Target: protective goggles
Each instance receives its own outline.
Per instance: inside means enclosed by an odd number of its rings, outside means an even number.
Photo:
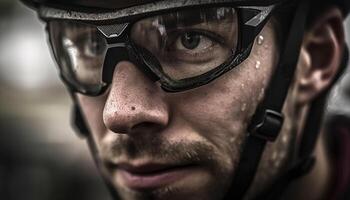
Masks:
[[[97,96],[106,91],[112,81],[115,68],[120,61],[128,61],[132,63],[154,81],[158,81],[164,90],[170,92],[178,92],[198,87],[207,84],[240,64],[249,56],[255,39],[270,17],[276,5],[252,6],[233,5],[231,0],[230,3],[223,3],[211,5],[195,5],[179,7],[156,12],[144,13],[127,18],[123,17],[107,20],[83,20],[51,18],[47,19],[50,42],[63,79],[72,91],[91,96]]]

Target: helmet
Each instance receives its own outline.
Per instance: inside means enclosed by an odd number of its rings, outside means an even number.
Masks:
[[[143,1],[134,0],[128,1],[124,0],[116,2],[112,0],[99,1],[81,0],[71,0],[73,1],[65,0],[21,0],[21,1],[29,6],[36,8],[43,4],[48,5],[58,5],[62,7],[70,7],[68,8],[77,7],[95,8],[106,9],[120,9],[137,5],[153,2],[155,2],[155,0],[141,0]]]
[[[237,2],[243,4],[248,2],[257,6],[269,4],[288,3],[294,3],[293,9],[294,13],[290,18],[290,26],[286,41],[282,46],[287,48],[283,48],[280,58],[280,62],[271,81],[265,97],[259,106],[251,121],[247,131],[250,133],[246,140],[241,156],[235,178],[233,179],[232,188],[228,193],[226,199],[239,199],[243,197],[251,183],[253,179],[263,152],[267,142],[273,142],[277,137],[283,123],[283,117],[281,113],[282,108],[295,71],[306,22],[306,19],[312,3],[319,4],[318,0],[268,0],[264,1],[254,0],[231,0],[230,2]],[[110,18],[121,19],[130,16],[137,16],[147,12],[155,12],[161,9],[171,9],[181,7],[185,4],[193,6],[206,5],[213,3],[223,4],[229,0],[196,0],[190,1],[184,0],[174,1],[166,0],[162,1],[158,0],[124,0],[120,1],[108,0],[102,1],[80,0],[63,0],[59,1],[51,0],[21,0],[26,4],[38,10],[39,14],[42,18],[60,18],[92,21]],[[312,104],[310,114],[307,120],[305,131],[309,134],[303,134],[300,157],[298,161],[291,167],[289,171],[279,179],[276,182],[270,190],[263,194],[264,199],[277,199],[288,183],[295,178],[307,173],[313,164],[314,160],[311,153],[314,148],[319,128],[318,125],[322,115],[319,108],[324,102],[324,98],[320,98]],[[346,0],[325,0],[322,2],[338,5],[342,10],[345,16],[349,13],[350,7],[350,1]],[[117,35],[121,34],[127,28],[127,24],[122,24],[122,26],[114,27],[107,26],[99,27],[105,36],[110,36],[111,31],[119,31]],[[77,106],[75,108],[76,114],[75,123],[81,132],[88,133],[88,130],[84,124],[84,121]],[[164,88],[169,91],[176,91],[176,89],[188,89],[189,85],[172,85],[168,83]],[[142,70],[149,68],[145,73],[153,77],[160,73],[148,66],[141,69]],[[347,52],[345,54],[342,66],[345,66],[347,62]],[[216,77],[209,77],[213,80],[225,72],[220,70]],[[263,17],[272,10],[266,9],[260,17]],[[209,82],[206,78],[201,84],[205,84]],[[248,41],[242,41],[243,44],[250,45]],[[200,85],[193,84],[189,87],[196,87]],[[67,77],[63,77],[64,81],[68,82]],[[99,15],[91,15],[91,13],[98,13]],[[136,58],[138,61],[146,58]],[[144,57],[150,57],[145,53]],[[242,54],[241,59],[246,55]]]
[[[80,0],[20,0],[24,3],[29,6],[33,8],[38,8],[41,4],[63,7],[68,8],[68,7],[72,8],[76,7],[95,8],[105,9],[110,10],[116,10],[134,6],[139,5],[141,5],[152,2],[160,1],[162,0],[123,0],[119,1],[107,0],[102,1]],[[350,2],[346,0],[321,0],[321,2],[328,2],[332,4],[338,5],[346,15],[347,15],[350,9]],[[312,0],[310,1],[314,1],[315,5],[320,4],[320,0]],[[278,2],[278,0],[277,1],[274,2]],[[270,1],[272,0],[267,0]]]

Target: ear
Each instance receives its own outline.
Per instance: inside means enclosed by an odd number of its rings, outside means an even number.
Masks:
[[[329,87],[340,69],[340,65],[342,59],[345,40],[343,24],[343,17],[341,11],[337,8],[333,7],[328,9],[315,19],[310,27],[304,37],[303,43],[298,65],[297,83],[298,91],[298,102],[300,105],[309,103]]]

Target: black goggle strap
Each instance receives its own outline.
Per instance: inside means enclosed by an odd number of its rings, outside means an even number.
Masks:
[[[309,5],[309,1],[300,0],[291,24],[288,38],[285,44],[283,53],[278,66],[269,85],[265,98],[258,108],[248,128],[248,135],[244,144],[239,164],[229,192],[226,199],[228,200],[237,199],[241,199],[246,193],[254,178],[263,152],[268,141],[269,142],[273,142],[278,136],[283,124],[283,116],[281,113],[287,94],[295,72],[300,52]]]

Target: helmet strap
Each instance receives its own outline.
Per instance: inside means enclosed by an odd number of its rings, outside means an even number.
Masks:
[[[284,48],[281,58],[270,83],[266,95],[256,111],[248,128],[248,134],[245,143],[244,143],[239,163],[230,189],[225,199],[229,200],[236,199],[242,199],[252,183],[267,142],[274,142],[278,136],[283,124],[283,116],[281,112],[291,83],[294,76],[300,52],[309,6],[309,2],[304,0],[299,0],[296,11],[293,17],[290,30]]]
[[[294,180],[308,173],[312,168],[316,161],[315,157],[312,155],[316,145],[317,139],[319,135],[324,115],[324,107],[327,102],[327,98],[331,88],[339,79],[346,69],[349,58],[349,53],[347,48],[344,49],[342,64],[340,66],[341,68],[338,73],[336,77],[330,85],[318,98],[314,100],[311,106],[310,111],[307,118],[306,125],[303,131],[302,136],[300,148],[298,153],[298,157],[296,162],[272,185],[269,189],[259,196],[256,200],[261,199],[267,199],[272,200],[276,199],[281,199],[281,197],[290,183]]]

